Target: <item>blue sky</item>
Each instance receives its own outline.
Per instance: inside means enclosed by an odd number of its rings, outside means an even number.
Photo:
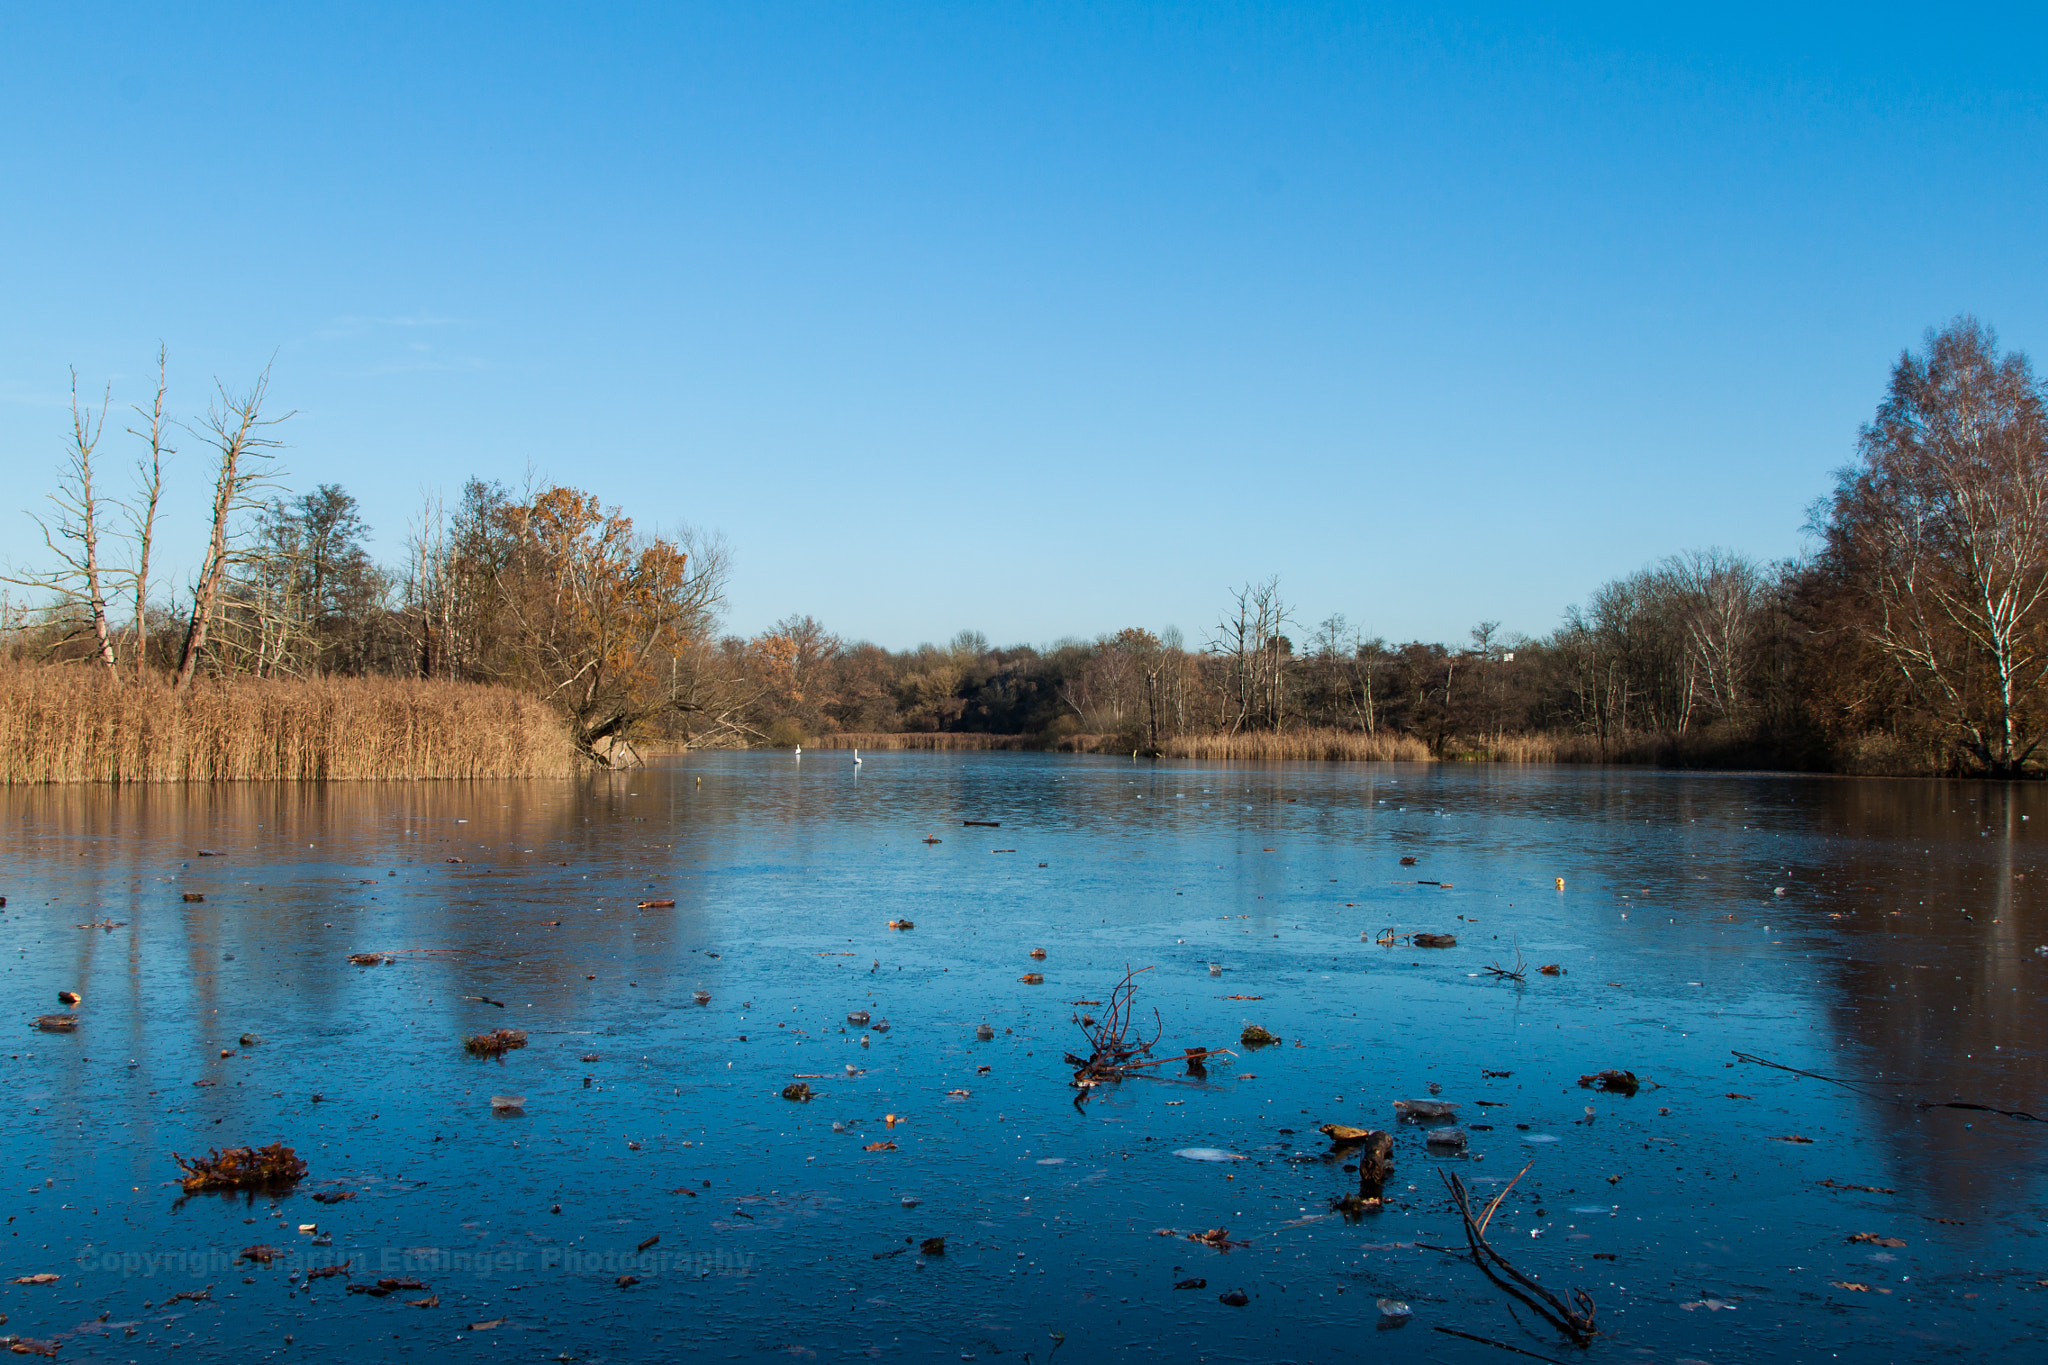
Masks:
[[[1275,573],[1306,623],[1338,609],[1377,634],[1455,640],[1482,617],[1537,635],[1602,581],[1689,546],[1783,557],[1878,399],[1890,361],[1928,326],[1974,311],[2017,347],[2048,346],[2044,23],[2037,8],[1468,8],[1282,5],[14,6],[0,12],[0,555],[31,559],[26,517],[62,450],[66,370],[140,401],[158,339],[170,346],[174,403],[198,408],[214,375],[240,385],[273,356],[292,485],[339,481],[357,495],[391,560],[428,491],[453,495],[467,476],[568,481],[622,506],[645,527],[715,527],[732,542],[730,626],[749,633],[792,611],[894,647],[977,628],[1001,643],[1173,623],[1198,640],[1234,583]],[[207,470],[187,439],[165,536],[179,573],[197,560]]]

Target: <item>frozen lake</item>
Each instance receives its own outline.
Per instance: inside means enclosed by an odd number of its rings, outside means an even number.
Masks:
[[[16,1031],[5,1062],[6,1278],[56,1274],[54,1283],[0,1285],[1,1332],[58,1345],[60,1360],[813,1359],[1334,1361],[1381,1354],[1496,1363],[1515,1358],[1443,1327],[1561,1360],[2040,1359],[2048,1310],[2048,1126],[1993,1111],[2048,1113],[2038,786],[1540,768],[1180,764],[1005,753],[845,755],[707,754],[584,781],[0,790],[1,989]],[[1502,1294],[1466,1258],[1439,1168],[1487,1198],[1533,1160],[1492,1224],[1493,1243],[1549,1288],[1590,1293],[1604,1335],[1582,1354]],[[1063,1055],[1130,965],[1161,1050],[1232,1048],[1202,1079],[1175,1065],[1077,1099]],[[182,1199],[172,1154],[281,1140],[311,1168],[289,1194]],[[1358,1185],[1317,1129],[1328,1122],[1395,1133],[1386,1207],[1351,1217],[1332,1205]],[[1453,1102],[1466,1149],[1431,1149],[1393,1100]],[[466,1035],[524,1029],[529,1045],[492,1061],[465,1053]],[[1581,1074],[1634,1071],[1633,1097],[1580,1087]],[[1222,1227],[1241,1245],[1218,1251],[1185,1235]],[[1248,1022],[1283,1040],[1254,1051],[1237,1042]],[[1411,932],[1455,934],[1455,948],[1414,948]],[[39,1032],[35,1018],[64,1009],[76,1031]]]

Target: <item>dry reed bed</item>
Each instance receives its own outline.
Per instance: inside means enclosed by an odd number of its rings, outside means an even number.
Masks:
[[[1448,758],[1505,763],[1682,767],[1687,766],[1731,767],[1726,754],[1718,752],[1713,736],[1698,733],[1684,737],[1641,732],[1609,737],[1604,743],[1596,736],[1578,731],[1550,731],[1461,741]]]
[[[1620,762],[1643,761],[1618,753],[1610,757],[1603,757],[1600,743],[1596,737],[1576,732],[1538,732],[1467,741],[1473,747],[1468,751],[1456,753],[1455,757],[1506,763],[1596,764],[1609,761]]]
[[[117,683],[88,666],[0,666],[0,783],[553,777],[571,772],[575,758],[560,721],[541,701],[509,689],[406,679],[235,680],[197,683],[183,695],[156,681]]]
[[[1252,731],[1229,735],[1178,736],[1161,741],[1163,757],[1194,760],[1436,762],[1428,744],[1413,735],[1385,732],[1372,735],[1327,727],[1282,732]],[[1569,732],[1501,736],[1491,741],[1454,742],[1451,758],[1513,763],[1655,762],[1654,742],[1636,735],[1625,745],[1611,744],[1605,758],[1595,737]],[[847,732],[806,740],[815,749],[922,750],[1002,750],[1047,747],[1049,742],[1036,736],[943,732]],[[1128,736],[1079,734],[1060,737],[1048,746],[1066,753],[1128,753],[1132,742]]]
[[[1432,762],[1428,746],[1413,736],[1389,733],[1369,734],[1331,729],[1308,729],[1286,732],[1245,732],[1234,735],[1176,737],[1163,742],[1163,752],[1167,757],[1207,760],[1377,761]]]
[[[1032,736],[991,734],[970,732],[841,732],[806,740],[807,746],[818,749],[865,749],[877,751],[975,751],[1037,748],[1037,742]]]

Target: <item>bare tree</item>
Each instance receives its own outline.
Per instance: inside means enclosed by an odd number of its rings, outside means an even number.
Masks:
[[[1762,574],[1749,560],[1721,549],[1683,553],[1668,560],[1664,570],[1678,599],[1678,608],[1691,674],[1706,694],[1709,706],[1724,722],[1738,718],[1743,705],[1744,687],[1764,586]]]
[[[1192,669],[1182,633],[1177,626],[1169,626],[1161,633],[1159,663],[1152,683],[1162,713],[1170,715],[1172,734],[1176,736],[1188,733],[1190,725],[1188,713],[1188,693]]]
[[[1248,584],[1232,591],[1232,605],[1213,630],[1207,648],[1224,662],[1224,684],[1229,721],[1226,732],[1233,734],[1253,723],[1260,714],[1271,727],[1279,730],[1284,720],[1284,665],[1289,646],[1281,632],[1292,613],[1280,596],[1277,576],[1263,582]]]
[[[134,605],[134,669],[139,680],[147,668],[147,609],[154,526],[162,492],[164,457],[176,452],[166,443],[167,349],[159,344],[157,385],[150,409],[132,408],[147,423],[147,431],[128,430],[148,442],[149,452],[146,461],[138,461],[139,496],[137,503],[128,508],[135,541],[135,555],[132,579]]]
[[[1603,762],[1610,755],[1610,746],[1626,737],[1637,672],[1631,666],[1628,625],[1635,617],[1634,579],[1604,584],[1594,595],[1590,613],[1573,604],[1567,608],[1565,620],[1552,639],[1552,646],[1566,670],[1572,711],[1578,727],[1595,736]]]
[[[317,655],[310,603],[302,589],[302,568],[306,555],[294,532],[298,529],[265,508],[258,512],[256,534],[236,551],[233,570],[226,576],[208,643],[224,672],[248,672],[260,677],[297,676],[308,672]]]
[[[1280,597],[1277,576],[1251,588],[1256,620],[1261,635],[1260,670],[1268,723],[1276,731],[1284,728],[1287,706],[1285,693],[1286,669],[1292,645],[1283,633],[1285,626],[1292,621],[1291,609]]]
[[[1128,643],[1143,681],[1146,718],[1147,748],[1156,754],[1159,749],[1162,725],[1170,702],[1170,690],[1179,668],[1177,638],[1172,645],[1146,631],[1125,631],[1121,635]]]
[[[1376,733],[1379,723],[1378,674],[1388,666],[1388,651],[1383,638],[1367,639],[1342,612],[1334,612],[1320,623],[1312,640],[1312,659],[1326,693],[1325,703],[1332,723],[1346,717],[1368,735]]]
[[[258,674],[316,675],[363,672],[386,640],[384,608],[393,577],[375,566],[366,548],[370,529],[362,520],[356,500],[338,485],[327,483],[297,497],[274,497],[257,509],[224,590],[212,635],[219,652]]]
[[[1500,741],[1506,726],[1506,702],[1503,673],[1504,661],[1508,651],[1499,620],[1483,620],[1469,631],[1472,680],[1469,684],[1476,703],[1473,708],[1481,730],[1497,745]]]
[[[1089,648],[1085,664],[1065,678],[1057,690],[1059,696],[1089,731],[1120,736],[1119,742],[1140,742],[1156,750],[1163,699],[1162,690],[1169,664],[1159,638],[1143,628],[1129,627],[1099,638]]]
[[[408,563],[400,581],[402,627],[406,633],[414,672],[421,678],[437,677],[436,668],[447,668],[444,652],[437,648],[436,620],[448,617],[447,595],[451,582],[445,514],[440,493],[424,493],[420,518],[410,529],[407,540]]]
[[[1855,626],[1977,765],[1996,776],[2016,775],[2044,736],[2043,687],[2048,680],[2048,428],[2042,391],[2023,352],[2000,355],[1994,333],[1967,316],[1927,336],[1923,354],[1904,354],[1893,369],[1889,393],[1859,440],[1860,463],[1842,471],[1821,525],[1828,552],[1863,608]]]
[[[1376,681],[1376,675],[1387,666],[1389,652],[1382,637],[1366,639],[1355,628],[1351,634],[1349,654],[1355,713],[1365,733],[1369,735],[1377,734],[1379,716]]]
[[[58,567],[46,570],[13,572],[0,577],[0,581],[55,593],[51,613],[68,618],[64,641],[90,633],[94,655],[113,674],[117,665],[108,618],[101,551],[103,499],[94,486],[93,456],[103,430],[111,394],[109,388],[97,413],[79,401],[76,369],[71,372],[71,430],[65,468],[57,490],[47,496],[57,509],[54,522],[30,513]],[[83,612],[86,625],[76,625],[76,615]]]
[[[1209,651],[1222,659],[1225,667],[1226,708],[1229,714],[1227,733],[1234,734],[1245,727],[1250,718],[1253,701],[1254,658],[1259,648],[1259,637],[1247,589],[1233,590],[1232,610],[1219,620],[1207,644]]]
[[[260,505],[255,493],[273,475],[267,463],[282,444],[264,433],[295,415],[266,418],[261,414],[271,373],[268,366],[251,387],[238,396],[216,382],[216,395],[199,434],[220,454],[212,505],[209,544],[195,585],[192,609],[174,682],[177,690],[187,690],[196,671],[235,553],[230,537],[233,518]]]

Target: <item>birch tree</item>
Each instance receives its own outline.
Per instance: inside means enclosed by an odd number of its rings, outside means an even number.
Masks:
[[[2023,352],[2001,355],[1993,331],[1965,316],[1926,337],[1923,352],[1903,354],[1894,366],[1887,396],[1859,439],[1859,461],[1841,472],[1818,529],[1860,608],[1851,626],[1874,646],[1974,765],[1995,776],[2017,775],[2044,738],[2044,683],[2048,683],[2048,422],[2044,422],[2043,392]]]
[[[1764,587],[1764,576],[1754,563],[1724,550],[1711,549],[1684,553],[1667,561],[1664,571],[1678,601],[1677,609],[1691,674],[1705,692],[1709,707],[1724,721],[1736,720],[1742,713]]]

